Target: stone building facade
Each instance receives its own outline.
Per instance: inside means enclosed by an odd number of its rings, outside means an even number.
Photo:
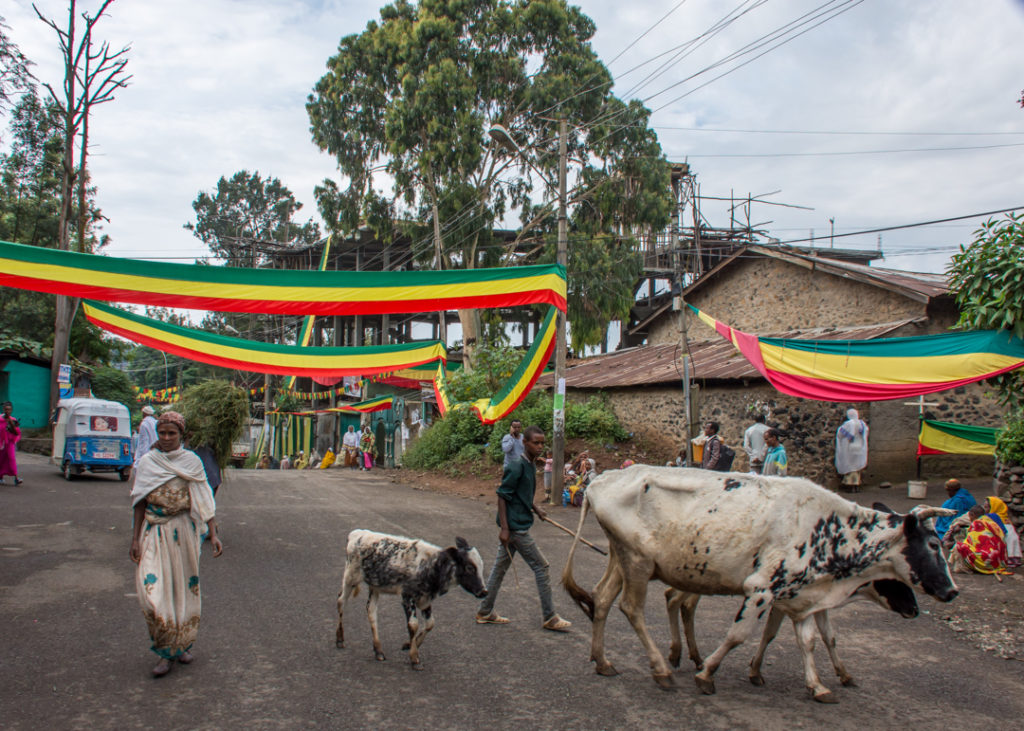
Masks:
[[[941,275],[898,272],[765,247],[748,247],[697,280],[682,293],[686,302],[741,330],[763,334],[883,325],[885,338],[944,333],[957,321],[958,312]],[[781,429],[793,473],[825,483],[834,483],[835,432],[852,406],[870,426],[869,461],[865,479],[870,482],[906,480],[915,476],[920,407],[901,400],[851,404],[805,400],[781,394],[750,368],[739,376],[710,378],[700,372],[700,361],[695,357],[693,412],[694,428],[709,420],[719,421],[725,442],[740,447],[744,431],[758,412],[766,413],[768,424]],[[670,458],[683,446],[685,406],[680,374],[634,373],[609,362],[610,373],[601,386],[624,426],[642,442],[651,456]],[[1002,410],[980,383],[925,397],[925,418],[991,427],[1002,426]],[[693,316],[682,317],[667,305],[646,324],[647,346],[681,344],[684,326],[691,351],[703,342],[722,339]],[[923,477],[991,474],[993,459],[962,456],[924,456],[922,463]],[[571,368],[566,372],[570,397],[584,397],[595,392],[594,381],[582,389]],[[736,469],[747,468],[746,455],[737,447]],[[623,374],[616,384],[615,369]],[[746,363],[734,350],[731,356]]]

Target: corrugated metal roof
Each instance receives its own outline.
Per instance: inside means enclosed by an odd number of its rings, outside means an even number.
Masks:
[[[567,363],[566,384],[568,388],[594,389],[682,382],[682,346],[675,343],[630,348]],[[760,375],[740,353],[725,338],[717,337],[711,340],[691,341],[690,348],[694,380],[712,380],[760,379]],[[870,339],[881,337],[905,325],[923,319],[917,318],[875,325],[841,328],[821,328],[764,334],[768,337],[811,340]],[[538,378],[537,386],[551,388],[554,375],[547,373]]]

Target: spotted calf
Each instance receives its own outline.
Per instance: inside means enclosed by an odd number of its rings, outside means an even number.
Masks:
[[[345,601],[358,593],[360,585],[365,583],[368,587],[367,611],[376,660],[385,660],[380,641],[377,622],[377,603],[380,593],[400,594],[407,621],[409,640],[402,648],[408,650],[413,669],[422,670],[418,650],[433,625],[432,601],[456,585],[478,598],[486,596],[483,573],[483,564],[479,552],[460,537],[456,537],[456,545],[444,549],[421,540],[356,529],[348,534],[347,557],[342,588],[338,597],[338,624],[336,634],[336,647],[344,648],[343,609]]]

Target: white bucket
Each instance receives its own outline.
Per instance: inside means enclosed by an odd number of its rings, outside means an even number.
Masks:
[[[915,499],[922,499],[926,498],[927,492],[927,481],[923,480],[911,480],[907,482],[908,490],[908,498]]]

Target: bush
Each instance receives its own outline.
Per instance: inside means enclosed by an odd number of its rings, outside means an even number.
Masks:
[[[996,455],[1002,462],[1013,462],[1024,465],[1024,413],[1008,420],[1006,427],[998,432],[996,444]]]
[[[187,388],[176,408],[185,418],[189,445],[195,447],[206,445],[211,447],[221,468],[230,460],[232,443],[240,434],[249,417],[249,401],[247,392],[222,380],[210,380]]]
[[[91,386],[93,394],[96,398],[118,402],[126,406],[131,410],[137,406],[135,394],[131,381],[124,372],[107,366],[97,367],[91,377]]]
[[[432,426],[425,430],[403,455],[403,466],[413,469],[438,469],[456,461],[467,447],[474,447],[476,456],[490,433],[490,427],[481,423],[476,415],[468,409],[457,409],[448,412],[445,418],[435,421]]]

